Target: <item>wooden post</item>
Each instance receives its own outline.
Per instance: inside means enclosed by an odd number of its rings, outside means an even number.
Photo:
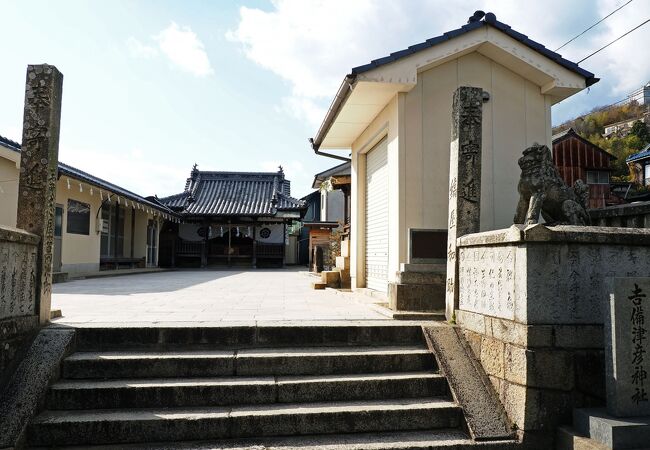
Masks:
[[[452,132],[450,148],[450,156],[448,226],[446,300],[446,318],[450,321],[454,319],[455,310],[458,306],[458,262],[456,256],[456,242],[457,238],[467,234],[480,231],[481,164],[482,147],[482,114],[483,92],[481,88],[467,87],[460,87],[454,92],[453,99],[452,122]]]
[[[201,256],[201,268],[203,268],[207,267],[208,261],[208,254],[207,256],[208,248],[208,227],[208,222],[204,218],[203,222],[203,226],[205,230],[205,236],[204,236],[202,241]]]
[[[230,267],[231,263],[231,247],[232,227],[231,220],[229,220],[228,223],[228,240],[227,261],[227,266]]]
[[[50,320],[51,292],[54,244],[54,225],[57,173],[63,75],[53,65],[29,65],[27,69],[23,125],[22,145],[18,196],[17,227],[42,237],[37,250],[36,297],[35,311],[38,311],[40,322],[45,323]]]
[[[256,230],[256,221],[254,221],[253,226],[253,249],[252,266],[256,268],[257,260],[257,251]]]

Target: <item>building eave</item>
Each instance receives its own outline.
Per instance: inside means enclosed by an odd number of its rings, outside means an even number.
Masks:
[[[540,93],[548,96],[552,103],[556,103],[599,81],[592,73],[565,59],[524,35],[513,30],[507,25],[497,21],[493,14],[488,13],[483,20],[470,22],[462,27],[353,69],[344,79],[327,113],[314,138],[310,140],[313,149],[318,152],[322,149],[350,149],[355,140],[397,93],[410,91],[416,84],[419,73],[471,52],[476,51],[532,81],[540,87]],[[545,64],[533,63],[534,59]]]

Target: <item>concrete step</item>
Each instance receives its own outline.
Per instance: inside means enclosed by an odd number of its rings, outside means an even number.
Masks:
[[[316,281],[318,282],[312,282],[312,288],[316,290],[323,290],[327,287],[327,283],[324,283],[320,281]]]
[[[166,352],[144,351],[100,352],[78,352],[63,360],[62,377],[73,379],[87,379],[180,377],[282,375],[313,375],[375,373],[403,371],[436,370],[435,359],[427,348],[420,346],[375,346],[371,347],[322,347],[247,349],[236,351],[170,351]]]
[[[515,441],[474,442],[464,432],[453,429],[393,432],[315,435],[287,437],[272,437],[216,440],[200,442],[166,442],[139,444],[121,444],[119,449],[130,450],[158,450],[163,448],[169,450],[211,450],[215,449],[240,450],[262,449],[267,450],[383,450],[429,450],[434,449],[457,450],[469,450],[492,449],[506,450],[518,448],[521,444]],[[115,446],[99,445],[95,446],[84,446],[84,449],[101,450],[115,450]],[[60,450],[78,450],[80,447],[59,447]]]
[[[445,309],[445,285],[429,284],[405,284],[389,283],[389,305],[392,310],[397,311],[418,311],[437,312]]]
[[[429,272],[446,273],[447,265],[447,261],[444,259],[442,259],[437,262],[433,263],[400,263],[400,272]]]
[[[448,387],[444,376],[429,372],[315,376],[265,377],[177,378],[136,380],[132,379],[106,380],[66,380],[55,383],[49,392],[46,406],[50,409],[92,409],[215,406],[242,404],[292,403],[354,400],[370,400],[427,397],[443,397],[448,395]]]
[[[339,288],[341,280],[340,274],[341,275],[339,271],[333,270],[328,271],[321,271],[321,282],[326,284],[329,288]]]
[[[194,346],[203,345],[212,349],[224,348],[231,349],[251,347],[295,346],[297,337],[301,346],[384,345],[404,345],[424,343],[421,327],[412,325],[370,325],[366,326],[344,325],[267,325],[260,324],[247,326],[178,327],[140,326],[106,327],[80,326],[76,328],[77,351],[106,350],[128,348],[157,348],[164,349],[182,346]]]
[[[46,411],[37,417],[30,426],[28,433],[29,444],[37,446],[134,443],[139,442],[197,440],[273,436],[423,430],[460,427],[462,412],[454,402],[433,398],[408,399],[352,402],[281,404],[232,407],[141,409],[123,410]]]
[[[397,272],[397,277],[396,282],[402,284],[438,285],[445,286],[446,282],[446,270],[441,272]]]

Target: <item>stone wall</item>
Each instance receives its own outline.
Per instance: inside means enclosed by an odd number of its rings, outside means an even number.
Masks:
[[[39,326],[39,318],[35,308],[36,303],[35,290],[37,267],[37,246],[40,238],[24,231],[0,225],[0,388],[4,385],[14,363],[20,356],[23,349],[36,332]]]
[[[623,227],[646,228],[650,228],[650,202],[645,201],[607,207],[589,210],[589,214],[593,225],[612,227]]]
[[[557,425],[571,422],[571,413],[574,407],[605,405],[605,373],[603,328],[604,306],[608,297],[607,278],[624,276],[648,276],[650,272],[650,230],[641,229],[534,225],[529,227],[515,226],[508,229],[469,235],[458,240],[459,275],[459,308],[456,312],[457,321],[475,354],[481,362],[513,423],[521,430],[532,435],[550,436]]]

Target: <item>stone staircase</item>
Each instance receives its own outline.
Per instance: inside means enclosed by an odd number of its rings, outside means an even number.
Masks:
[[[107,446],[114,448],[251,448],[363,448],[382,449],[405,448],[510,448],[515,442],[474,442],[467,434],[462,409],[451,398],[447,381],[438,371],[436,360],[425,344],[421,327],[406,325],[345,326],[280,326],[189,328],[77,328],[76,352],[64,359],[59,380],[50,387],[44,411],[33,420],[28,429],[27,440],[32,447]]]

